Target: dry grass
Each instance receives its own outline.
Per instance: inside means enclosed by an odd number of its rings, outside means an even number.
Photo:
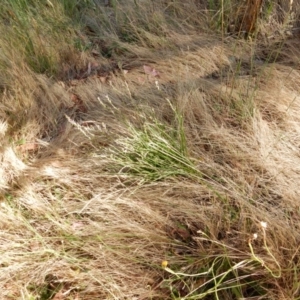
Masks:
[[[225,12],[224,7],[214,8],[199,1],[163,1],[155,6],[151,1],[111,1],[111,6],[103,6],[102,2],[84,1],[81,7],[72,6],[72,1],[48,1],[38,6],[29,0],[4,1],[3,7],[12,16],[0,15],[5,22],[0,26],[0,139],[0,241],[0,299],[31,299],[96,299],[300,299],[299,282],[300,267],[299,246],[300,202],[298,185],[300,181],[299,134],[299,41],[295,39],[285,40],[281,37],[240,40],[213,31],[209,28],[212,22],[218,27],[218,20]],[[271,18],[260,20],[262,33],[275,20]],[[26,36],[22,30],[24,23],[31,29]],[[24,42],[31,44],[31,48],[23,47]]]

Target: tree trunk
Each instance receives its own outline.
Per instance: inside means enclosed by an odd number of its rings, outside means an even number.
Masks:
[[[241,19],[238,30],[239,32],[243,32],[247,35],[254,33],[256,29],[256,27],[258,16],[262,6],[262,0],[248,0],[246,4],[246,7],[242,10],[244,14],[240,17]]]

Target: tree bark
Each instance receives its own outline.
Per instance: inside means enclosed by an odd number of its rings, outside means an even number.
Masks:
[[[241,16],[241,20],[240,25],[239,32],[244,32],[248,35],[254,33],[256,29],[257,20],[262,6],[262,0],[248,0],[246,4],[246,6],[244,10],[243,16]]]

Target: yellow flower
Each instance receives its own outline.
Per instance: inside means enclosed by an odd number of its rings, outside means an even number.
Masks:
[[[161,264],[162,268],[166,268],[168,264],[168,261],[164,260],[164,262],[163,260]]]

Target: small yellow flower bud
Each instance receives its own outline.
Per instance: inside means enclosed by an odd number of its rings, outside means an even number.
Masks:
[[[166,268],[168,264],[168,261],[164,260],[164,262],[163,260],[161,264],[162,268]]]

